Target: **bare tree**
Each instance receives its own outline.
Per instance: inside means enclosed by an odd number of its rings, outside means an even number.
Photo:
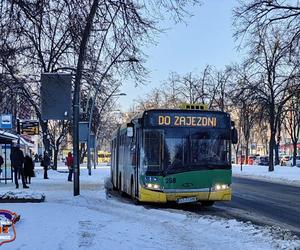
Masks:
[[[279,26],[283,28],[288,34],[285,38],[285,43],[291,47],[297,46],[300,38],[300,24],[299,20],[300,14],[300,6],[298,1],[289,1],[267,0],[242,0],[239,2],[239,6],[234,9],[235,27],[237,27],[235,35],[238,37],[244,37],[245,34],[255,37],[258,31],[269,29],[273,29],[274,26]]]
[[[41,72],[74,71],[74,94],[73,98],[74,114],[73,124],[77,124],[79,120],[79,92],[84,84],[91,85],[90,92],[98,92],[108,74],[112,74],[116,77],[123,78],[124,73],[138,81],[142,81],[145,71],[142,65],[144,55],[141,49],[142,45],[149,42],[158,31],[157,25],[167,10],[178,22],[188,15],[186,8],[189,4],[198,4],[197,0],[170,1],[166,0],[137,1],[133,0],[127,1],[101,1],[97,0],[89,1],[68,0],[64,1],[53,0],[31,1],[19,0],[15,1],[1,1],[0,46],[1,44],[0,62],[5,72],[9,73],[20,89],[22,94],[32,106],[41,124],[44,144],[46,149],[50,146],[47,136],[48,132],[48,124],[42,120],[39,108],[39,77]],[[74,125],[74,148],[78,147],[77,141],[78,129]],[[78,156],[74,155],[76,166],[78,161]],[[133,64],[132,61],[139,62]],[[127,64],[119,62],[128,62]]]
[[[269,171],[274,171],[273,153],[276,143],[276,133],[277,135],[282,112],[285,105],[293,96],[295,92],[299,91],[299,85],[293,79],[297,78],[298,74],[298,63],[295,63],[290,57],[288,47],[283,43],[282,39],[283,33],[277,29],[273,29],[272,32],[258,32],[257,39],[252,41],[252,47],[247,64],[251,67],[250,74],[253,76],[245,81],[240,82],[238,87],[241,91],[241,93],[247,93],[249,98],[255,100],[259,105],[261,114],[265,115],[268,121],[270,131],[269,152]],[[289,90],[294,89],[293,93]]]
[[[53,164],[54,169],[57,169],[58,155],[60,149],[62,144],[65,139],[67,135],[70,131],[70,122],[68,121],[53,121],[49,122],[49,134],[50,146],[53,151]]]
[[[297,146],[298,141],[300,136],[300,94],[298,94],[292,98],[288,101],[286,106],[284,110],[284,116],[283,123],[285,130],[290,137],[293,145],[293,166],[296,166]]]
[[[237,109],[239,114],[239,121],[237,127],[242,133],[243,134],[245,150],[245,162],[248,163],[249,151],[249,144],[251,136],[252,131],[254,127],[258,120],[258,115],[257,113],[258,109],[257,104],[253,102],[253,100],[249,98],[245,95],[239,95],[239,93],[235,93],[237,94],[236,99],[234,96],[233,98],[235,109]]]
[[[215,71],[214,74],[214,84],[208,87],[209,89],[210,90],[206,91],[210,93],[211,104],[210,106],[211,108],[223,111],[228,111],[229,100],[230,100],[229,96],[230,88],[232,84],[233,72],[231,67],[228,66],[227,65],[223,71]]]
[[[39,120],[41,125],[45,149],[49,150],[50,144],[47,138],[48,132],[47,123],[41,117],[39,91],[39,80],[41,72],[52,72],[62,65],[67,66],[73,49],[73,38],[71,35],[72,22],[69,18],[69,13],[66,11],[68,7],[66,1],[34,1],[32,2],[19,0],[17,1],[1,1],[1,21],[0,30],[1,36],[0,43],[3,50],[0,54],[0,64],[4,72],[10,75],[19,90],[21,98],[27,100],[28,106],[32,106],[34,112]]]

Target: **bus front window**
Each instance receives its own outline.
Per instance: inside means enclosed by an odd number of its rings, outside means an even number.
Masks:
[[[227,149],[227,143],[225,140],[215,139],[209,139],[205,140],[205,139],[201,140],[197,139],[192,139],[191,146],[191,153],[192,157],[191,162],[193,164],[201,164],[209,162],[211,163],[218,164],[226,164],[228,160],[228,156],[227,155],[229,151]]]
[[[188,129],[183,128],[177,129],[172,128],[164,131],[164,152],[163,164],[165,173],[170,173],[191,170],[211,169],[228,168],[230,167],[230,159],[229,155],[230,151],[229,149],[230,143],[225,132],[221,130],[214,130]]]
[[[230,168],[230,164],[229,149],[230,143],[225,132],[221,130],[216,130],[204,131],[200,129],[190,129],[182,128],[178,129],[170,128],[171,129],[159,130],[148,130],[144,131],[143,164],[147,172],[161,172],[170,173],[190,170],[213,169],[219,169]]]
[[[226,139],[226,135],[222,132],[218,131],[214,131],[204,132],[199,131],[197,132],[191,133],[191,164],[194,165],[212,164],[215,165],[227,165],[229,161],[229,140]]]
[[[144,136],[144,150],[145,154],[144,159],[144,164],[147,168],[148,171],[154,171],[152,172],[161,171],[161,167],[162,149],[162,133],[159,131],[152,130],[150,131],[145,131]]]
[[[187,159],[187,154],[186,156],[187,150],[187,142],[186,138],[166,138],[165,141],[166,146],[165,147],[165,165],[167,165],[167,169],[174,167],[175,168],[181,167]]]

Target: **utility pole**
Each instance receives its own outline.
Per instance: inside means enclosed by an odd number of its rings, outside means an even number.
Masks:
[[[87,17],[86,24],[82,34],[82,39],[80,44],[79,55],[77,64],[76,71],[74,86],[73,113],[73,147],[74,169],[74,196],[80,195],[79,178],[80,165],[79,156],[79,118],[80,114],[79,110],[80,102],[80,88],[85,58],[88,42],[92,29],[93,22],[97,9],[99,5],[99,0],[94,0],[91,7],[90,11]]]

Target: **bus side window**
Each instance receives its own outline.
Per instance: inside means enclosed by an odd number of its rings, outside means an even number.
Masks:
[[[133,166],[137,165],[136,164],[136,147],[133,143],[133,145],[131,145],[130,150],[131,164]]]

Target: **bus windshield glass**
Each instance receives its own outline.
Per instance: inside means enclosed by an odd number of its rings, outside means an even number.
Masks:
[[[213,169],[219,169],[230,168],[230,149],[229,136],[225,129],[213,129],[205,130],[197,128],[190,129],[186,128],[168,128],[161,130],[148,130],[144,131],[144,163],[147,168],[147,171],[162,171],[166,173],[171,173],[196,170]]]

